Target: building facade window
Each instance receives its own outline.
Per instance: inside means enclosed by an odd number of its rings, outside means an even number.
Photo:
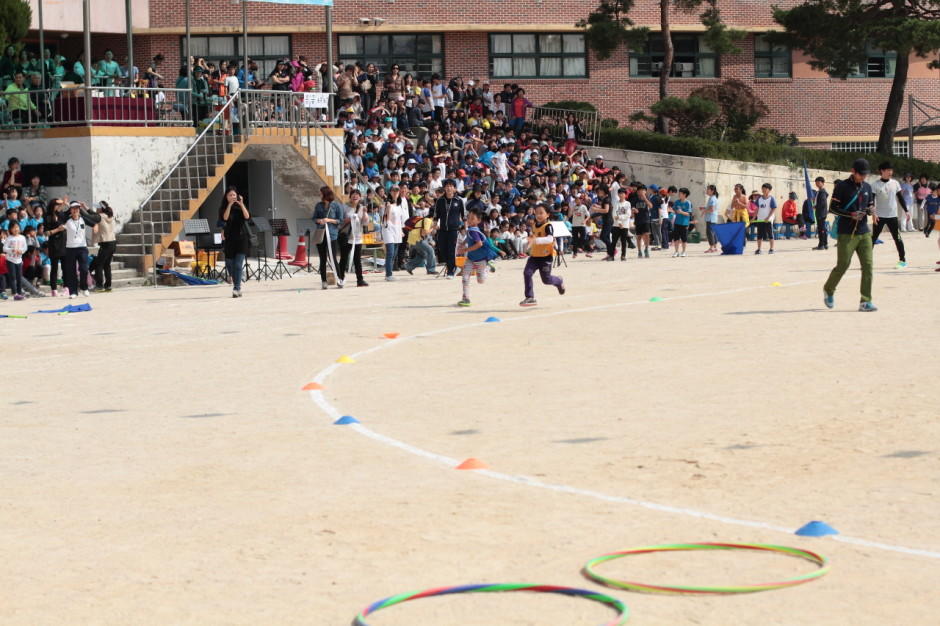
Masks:
[[[247,56],[259,65],[259,78],[266,78],[275,68],[278,59],[291,58],[291,42],[290,35],[249,35],[248,40]],[[222,60],[242,59],[242,35],[226,35],[224,36],[191,36],[192,56],[205,58],[207,62],[217,63]],[[180,43],[181,59],[184,53],[186,44],[186,37],[181,37]]]
[[[790,48],[784,45],[772,45],[763,35],[755,35],[755,77],[762,78],[792,78],[792,56]]]
[[[877,146],[877,142],[871,141],[846,141],[842,142],[832,142],[831,146],[831,150],[835,151],[855,153],[875,153]],[[897,157],[908,157],[909,153],[909,142],[905,140],[894,141],[892,149],[893,155]]]
[[[866,61],[860,65],[855,67],[855,71],[848,74],[847,78],[894,78],[897,56],[895,52],[882,50],[869,45],[866,49],[868,56]]]
[[[410,74],[415,77],[430,79],[432,74],[444,75],[443,36],[438,34],[420,34],[416,35],[397,34],[393,35],[339,35],[339,54],[341,62],[345,65],[360,62],[365,66],[369,63],[374,63],[378,69],[380,76],[384,78],[390,66],[397,63],[401,75]]]
[[[709,48],[703,36],[695,34],[673,33],[672,38],[674,50],[673,67],[668,69],[670,76],[688,78],[697,77],[710,78],[719,76],[719,68],[718,55]],[[663,65],[664,53],[661,33],[651,33],[644,49],[630,52],[630,77],[658,77],[664,69]]]
[[[495,78],[584,78],[588,77],[586,48],[583,34],[541,33],[525,33],[523,34],[491,34],[489,39],[490,47],[490,77]]]

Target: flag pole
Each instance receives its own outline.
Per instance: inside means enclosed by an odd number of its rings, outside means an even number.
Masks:
[[[92,126],[93,110],[91,85],[93,78],[91,67],[91,45],[90,0],[83,0],[83,27],[84,49],[85,60],[84,61],[84,107],[86,126]]]
[[[194,102],[194,92],[192,78],[192,64],[189,59],[192,55],[191,50],[190,2],[190,0],[185,0],[185,14],[186,30],[185,34],[186,40],[186,47],[184,61],[186,68],[188,95],[187,93],[190,113],[190,117],[195,123],[196,117]]]
[[[248,45],[248,32],[247,9],[247,0],[241,0],[242,10],[242,65],[244,76],[244,81],[246,90],[250,87],[248,81],[248,55],[247,51]]]
[[[327,78],[325,82],[323,91],[328,94],[332,94],[333,90],[333,78],[334,72],[332,19],[332,8],[331,4],[325,4],[325,11],[326,48],[327,58]],[[334,120],[334,99],[328,96],[328,104],[329,120],[332,124]]]
[[[43,4],[42,0],[38,0],[38,17],[40,49],[39,53],[41,66],[41,89],[45,92],[46,86],[47,61],[45,57],[44,32],[43,9]]]

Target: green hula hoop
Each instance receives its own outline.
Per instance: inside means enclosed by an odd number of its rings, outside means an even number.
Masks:
[[[364,619],[375,611],[408,601],[427,597],[466,593],[497,592],[533,592],[552,593],[585,598],[607,605],[619,613],[614,619],[605,622],[600,626],[621,626],[629,620],[629,610],[625,603],[608,595],[596,591],[549,585],[519,584],[511,583],[509,584],[476,584],[437,588],[419,591],[398,594],[373,603],[363,609],[353,622],[354,626],[369,626]]]
[[[638,547],[597,557],[588,561],[584,568],[584,573],[590,578],[607,586],[642,592],[670,594],[732,594],[749,593],[789,587],[805,583],[823,576],[829,571],[828,560],[824,557],[806,550],[782,546],[762,544],[694,543],[670,544]],[[704,586],[653,585],[645,583],[620,580],[599,575],[594,567],[605,562],[631,555],[659,552],[686,551],[692,550],[752,550],[778,553],[811,561],[819,566],[817,570],[791,578],[776,582],[728,586]]]

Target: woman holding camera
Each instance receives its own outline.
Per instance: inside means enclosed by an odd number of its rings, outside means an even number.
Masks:
[[[235,187],[231,186],[226,191],[220,207],[220,220],[224,222],[223,231],[223,249],[227,271],[233,282],[233,299],[242,297],[241,289],[243,270],[250,245],[250,240],[247,228],[247,221],[250,215]]]

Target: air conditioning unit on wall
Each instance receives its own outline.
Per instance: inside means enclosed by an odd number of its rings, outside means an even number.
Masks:
[[[694,63],[675,63],[674,65],[676,73],[684,73],[688,72],[690,73],[694,71]]]
[[[663,70],[662,69],[664,64],[661,62],[652,62],[651,64],[651,68],[654,72]]]

